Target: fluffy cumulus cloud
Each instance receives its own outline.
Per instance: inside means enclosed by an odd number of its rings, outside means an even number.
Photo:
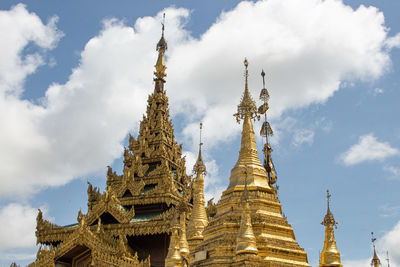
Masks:
[[[27,54],[22,54],[23,50],[29,43],[33,43],[44,50],[48,50],[54,48],[59,40],[63,36],[62,32],[58,31],[55,25],[58,19],[56,16],[50,18],[48,24],[44,24],[36,14],[28,12],[26,8],[23,4],[19,4],[6,11],[0,11],[0,32],[2,35],[2,41],[0,44],[1,57],[0,66],[0,93],[9,95],[18,96],[23,90],[22,86],[27,75],[32,74],[40,65],[44,64],[43,55],[39,52]],[[10,99],[1,99],[4,101]]]
[[[223,13],[218,19],[201,37],[176,47],[170,52],[169,65],[170,77],[175,77],[170,83],[174,101],[178,102],[175,107],[185,109],[190,105],[196,110],[195,114],[204,121],[213,121],[224,122],[224,130],[220,131],[219,127],[204,134],[213,142],[229,140],[239,132],[240,127],[235,126],[231,115],[239,101],[244,84],[242,72],[244,68],[241,63],[245,55],[250,61],[250,88],[255,100],[258,96],[261,80],[260,73],[262,68],[267,72],[267,86],[271,93],[270,110],[271,118],[276,118],[285,110],[307,106],[311,103],[323,103],[337,91],[343,81],[369,80],[379,77],[387,68],[390,61],[386,44],[387,36],[383,14],[373,7],[367,8],[363,6],[355,10],[339,1],[321,1],[317,0],[297,1],[273,1],[243,2],[231,11]],[[193,127],[189,124],[187,133],[197,137],[196,133],[192,131]]]
[[[387,35],[383,14],[375,8],[362,6],[355,10],[336,0],[304,0],[300,1],[271,0],[255,2],[242,2],[230,11],[222,13],[213,25],[197,39],[184,28],[191,12],[185,9],[171,8],[167,9],[166,36],[169,46],[167,63],[168,67],[167,88],[171,103],[172,114],[182,113],[188,125],[183,132],[186,144],[197,144],[198,123],[201,119],[208,130],[204,132],[204,140],[210,148],[220,142],[229,141],[238,134],[240,129],[232,117],[244,86],[242,61],[245,56],[250,60],[250,88],[255,99],[261,86],[260,73],[263,67],[267,74],[267,84],[271,94],[270,115],[275,119],[285,110],[304,107],[312,103],[323,103],[337,91],[343,81],[372,80],[381,76],[390,64],[389,51],[394,45],[389,45]],[[38,104],[20,98],[25,78],[45,62],[40,54],[23,55],[23,48],[32,43],[46,51],[54,47],[61,36],[55,25],[55,17],[45,24],[33,13],[29,13],[22,4],[0,14],[0,32],[7,41],[0,53],[7,58],[0,63],[0,122],[5,130],[0,132],[1,187],[0,196],[8,197],[32,193],[45,186],[54,186],[64,184],[74,178],[101,171],[122,153],[121,142],[129,131],[136,131],[137,123],[146,107],[146,97],[152,90],[152,71],[156,56],[154,46],[160,35],[161,12],[155,16],[139,18],[132,27],[116,19],[106,20],[100,34],[90,39],[81,53],[80,63],[73,71],[65,84],[53,84],[46,91],[45,95]],[[195,146],[188,145],[186,149],[196,151]]]
[[[154,42],[160,34],[159,17],[145,17],[137,20],[134,27],[129,27],[114,19],[104,21],[103,30],[89,41],[82,52],[79,66],[75,68],[65,84],[54,84],[49,87],[41,101],[41,105],[37,105],[4,92],[13,89],[14,84],[23,84],[23,79],[30,72],[25,72],[23,77],[11,84],[4,85],[3,93],[0,97],[0,120],[5,130],[0,133],[1,148],[0,159],[3,164],[0,167],[2,173],[0,195],[5,198],[19,195],[28,196],[44,186],[52,186],[64,184],[74,178],[102,170],[116,158],[120,156],[122,151],[121,142],[130,130],[134,130],[141,115],[145,111],[147,94],[151,92],[152,82],[152,68],[156,58]],[[181,9],[171,9],[167,26],[171,32],[170,43],[181,42],[186,33],[181,24],[182,19],[188,16],[188,11]],[[53,33],[53,39],[60,35],[52,22],[48,25],[38,24],[36,31],[46,31],[42,38],[52,38],[48,35]],[[22,4],[4,12],[5,16],[15,17],[16,9],[24,16],[38,20],[37,16],[28,12]],[[34,44],[51,46],[51,41],[43,41]],[[21,58],[21,53],[16,51],[14,62]],[[26,29],[20,31],[20,35],[25,35]],[[32,72],[40,65],[35,65]]]
[[[352,146],[345,152],[340,156],[340,160],[346,165],[353,165],[361,163],[366,161],[379,160],[383,160],[386,158],[399,154],[399,150],[390,146],[390,144],[386,142],[382,142],[378,141],[374,135],[371,132],[370,134],[364,135],[360,137],[358,143]]]
[[[382,253],[381,259],[385,259],[386,255],[383,252],[388,250],[391,261],[391,266],[398,267],[400,266],[400,249],[399,251],[400,244],[400,220],[396,225],[379,240],[377,246],[378,250]]]
[[[3,251],[16,248],[26,248],[34,246],[36,242],[35,233],[37,210],[33,208],[28,205],[24,205],[16,203],[11,203],[1,208],[0,209],[0,222],[2,227],[0,229],[0,240],[3,240],[0,243],[0,256]]]

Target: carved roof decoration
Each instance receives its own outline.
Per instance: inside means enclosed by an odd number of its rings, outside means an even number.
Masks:
[[[54,248],[51,244],[49,247],[45,246],[40,247],[37,254],[37,260],[29,266],[41,266],[46,267],[51,266],[55,266],[55,261],[62,258],[76,247],[83,247],[90,251],[91,257],[91,266],[134,266],[141,267],[150,266],[150,261],[148,259],[140,263],[136,255],[132,255],[129,250],[126,238],[123,234],[117,238],[106,234],[102,228],[100,220],[95,233],[91,230],[83,214],[79,211],[78,216],[78,227],[70,234],[69,238],[59,244]]]

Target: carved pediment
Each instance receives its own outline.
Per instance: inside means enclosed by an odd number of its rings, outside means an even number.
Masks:
[[[103,214],[109,213],[117,222],[122,223],[126,223],[130,221],[134,216],[135,212],[133,208],[129,209],[129,210],[122,206],[121,203],[114,192],[111,187],[107,187],[106,191],[101,197],[99,201],[89,209],[87,216],[87,220],[90,225],[94,223],[98,219],[102,216],[106,216]]]

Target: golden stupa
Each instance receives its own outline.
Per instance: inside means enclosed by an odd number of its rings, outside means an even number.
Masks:
[[[321,253],[321,259],[319,267],[342,267],[340,256],[340,254],[337,248],[334,233],[334,227],[337,227],[337,223],[334,218],[330,210],[330,198],[331,196],[328,189],[327,191],[327,212],[322,223],[321,224],[325,226],[325,237],[323,250]]]
[[[79,210],[77,224],[62,226],[55,225],[44,219],[40,210],[37,219],[36,241],[40,245],[36,261],[29,266],[80,266],[170,266],[261,266],[292,267],[309,266],[306,253],[296,241],[293,229],[282,214],[282,210],[275,185],[277,178],[271,155],[272,150],[267,137],[273,133],[267,119],[269,94],[264,84],[260,97],[263,103],[258,109],[250,94],[248,86],[248,61],[245,59],[245,75],[244,92],[235,117],[238,122],[243,121],[239,158],[231,173],[228,187],[223,193],[217,204],[210,202],[205,207],[204,182],[206,167],[202,159],[201,136],[198,157],[193,170],[195,174],[193,178],[186,174],[185,159],[182,155],[182,146],[175,141],[173,125],[169,117],[168,99],[164,89],[166,73],[165,54],[167,43],[164,38],[164,24],[161,38],[157,45],[158,57],[155,67],[154,90],[148,98],[147,111],[141,122],[138,137],[129,137],[129,147],[125,148],[123,175],[118,175],[109,166],[107,174],[107,186],[105,192],[100,193],[99,189],[88,184],[88,211],[85,215]],[[340,256],[337,251],[332,228],[335,224],[328,205],[328,212],[324,221],[327,230],[323,256],[324,262],[320,266],[340,266]],[[261,134],[265,137],[264,154],[264,164],[261,163],[257,152],[252,120],[264,119]],[[327,261],[331,254],[334,259],[334,265]]]

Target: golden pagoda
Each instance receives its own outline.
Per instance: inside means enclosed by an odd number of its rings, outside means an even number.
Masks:
[[[186,217],[190,214],[191,206],[188,199],[188,184],[191,180],[186,174],[185,159],[182,155],[182,146],[175,141],[173,125],[169,117],[168,99],[164,88],[166,73],[166,68],[164,55],[167,48],[167,44],[164,38],[164,23],[161,38],[157,44],[158,58],[155,66],[154,91],[148,98],[147,111],[140,124],[139,134],[137,138],[129,136],[129,147],[125,149],[123,175],[118,175],[108,166],[107,179],[107,186],[105,192],[101,193],[98,188],[88,185],[88,210],[86,214],[79,212],[77,224],[66,226],[58,226],[43,219],[40,210],[37,219],[37,243],[41,245],[37,255],[37,259],[31,266],[170,266],[177,266],[169,264],[177,257],[177,262],[181,262],[181,257],[189,254],[188,245],[185,251],[185,237],[180,233],[186,223]]]
[[[325,237],[323,250],[321,254],[321,258],[320,267],[342,267],[340,256],[340,254],[337,248],[334,233],[334,227],[337,227],[337,223],[334,218],[330,210],[330,200],[331,196],[328,189],[327,192],[327,212],[322,223],[321,224],[325,226]]]
[[[238,122],[243,121],[241,144],[238,161],[231,171],[229,187],[222,193],[221,198],[215,207],[215,214],[203,231],[204,240],[191,253],[195,255],[191,266],[294,266],[309,266],[306,253],[296,242],[292,227],[282,215],[282,208],[277,196],[277,190],[273,185],[277,179],[270,155],[271,150],[268,141],[265,146],[266,165],[272,168],[267,168],[260,163],[256,147],[255,136],[253,128],[252,119],[258,118],[268,110],[268,92],[264,87],[261,93],[261,99],[265,100],[263,105],[257,109],[255,103],[251,97],[248,86],[248,61],[245,59],[245,86],[242,98],[235,116]],[[273,132],[266,120],[263,125],[262,132],[267,136]]]
[[[164,24],[162,24],[162,35],[156,47],[158,54],[154,75],[154,92],[149,95],[146,113],[140,123],[138,138],[129,135],[129,146],[124,150],[123,173],[119,175],[109,167],[107,173],[107,185],[105,191],[101,193],[99,189],[88,183],[88,210],[85,215],[79,210],[77,223],[65,226],[55,225],[44,219],[40,209],[38,214],[36,235],[39,248],[36,261],[29,266],[123,266],[165,266],[169,267],[192,266],[254,266],[309,267],[306,253],[296,241],[293,229],[282,214],[282,209],[277,195],[276,174],[271,155],[272,150],[267,138],[273,133],[267,118],[269,94],[265,87],[264,72],[262,72],[263,86],[260,96],[263,103],[258,109],[248,89],[248,61],[245,60],[245,83],[244,92],[235,117],[239,123],[243,121],[239,159],[231,171],[228,188],[224,192],[216,205],[210,200],[206,208],[204,194],[204,178],[206,174],[206,167],[202,159],[201,125],[198,157],[193,169],[194,177],[187,176],[185,166],[185,159],[182,155],[182,146],[175,141],[173,125],[169,117],[168,99],[164,88],[166,73],[165,54],[167,43],[164,38]],[[264,164],[261,164],[257,151],[252,120],[260,119],[262,114],[264,118],[261,134],[265,139],[264,150]]]

